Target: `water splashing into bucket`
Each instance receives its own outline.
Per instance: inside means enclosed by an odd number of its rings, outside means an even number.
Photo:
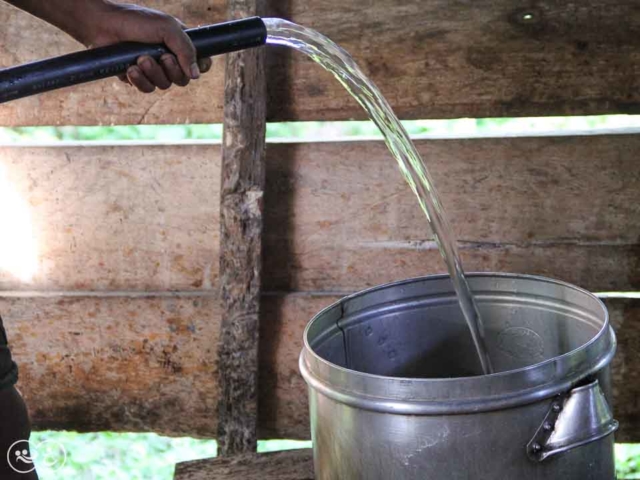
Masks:
[[[471,291],[465,276],[457,248],[455,238],[428,170],[404,128],[374,83],[363,73],[349,54],[329,39],[314,30],[278,18],[268,18],[263,20],[268,30],[267,44],[287,46],[305,54],[334,75],[366,111],[372,120],[382,132],[387,146],[397,161],[402,174],[415,194],[433,232],[440,252],[445,261],[471,334],[484,373],[489,374],[493,371],[486,347],[483,325]]]

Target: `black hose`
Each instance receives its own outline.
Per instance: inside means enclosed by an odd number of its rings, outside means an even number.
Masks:
[[[79,52],[0,70],[0,104],[13,100],[61,88],[124,74],[130,66],[135,65],[138,58],[147,55],[157,59],[170,50],[165,46],[128,42]],[[197,28],[186,31],[196,47],[198,58],[204,58],[264,45],[267,35],[265,24],[258,16],[245,19]]]

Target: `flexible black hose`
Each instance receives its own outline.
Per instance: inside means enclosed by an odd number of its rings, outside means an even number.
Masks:
[[[148,55],[157,59],[169,51],[167,46],[136,43],[123,43],[110,46],[88,50],[0,70],[0,104],[13,100],[61,88],[124,74],[130,66],[134,65],[140,56]],[[195,45],[199,59],[265,45],[267,34],[265,24],[258,16],[245,19],[186,30]]]

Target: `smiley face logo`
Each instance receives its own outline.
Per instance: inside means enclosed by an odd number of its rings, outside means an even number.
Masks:
[[[7,461],[9,465],[15,472],[24,474],[29,473],[35,470],[35,466],[33,458],[30,454],[29,447],[29,442],[25,440],[20,440],[13,443],[9,448],[7,452]]]
[[[66,462],[67,456],[66,451],[61,444],[48,440],[35,444],[31,450],[29,441],[25,440],[18,440],[11,445],[7,452],[7,461],[9,465],[15,472],[23,474],[33,472],[36,468],[36,462],[42,467],[50,469],[55,469],[63,467]]]

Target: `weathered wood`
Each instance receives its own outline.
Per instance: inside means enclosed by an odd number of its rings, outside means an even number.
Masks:
[[[340,296],[328,294],[311,295],[305,294],[289,294],[263,296],[260,338],[260,395],[259,414],[260,438],[284,438],[309,439],[309,423],[307,393],[307,387],[298,370],[298,361],[303,345],[303,332],[309,320],[324,308],[339,300]]]
[[[272,480],[314,480],[312,451],[307,449],[259,454],[247,454],[235,456],[231,458],[219,458],[208,460],[201,460],[181,463],[176,466],[175,480]]]
[[[144,297],[92,297],[12,298],[0,297],[0,306],[14,357],[19,366],[19,387],[26,399],[35,429],[62,429],[84,431],[157,431],[175,435],[214,436],[217,422],[214,413],[219,396],[216,377],[215,342],[219,336],[220,318],[217,296],[190,296],[171,295]]]
[[[211,289],[217,285],[219,232],[219,202],[210,200],[219,196],[220,146],[128,146],[112,147],[0,148],[0,290],[164,290]],[[18,275],[33,268],[33,277],[27,282]]]
[[[255,451],[257,447],[258,403],[258,355],[262,258],[263,200],[265,176],[266,84],[264,51],[256,49],[227,55],[225,94],[225,117],[221,175],[220,254],[220,282],[222,315],[220,341],[218,346],[219,388],[221,392],[218,409],[218,441],[221,456],[228,456]],[[228,13],[233,19],[262,14],[262,0],[228,0]]]
[[[24,245],[25,219],[30,217],[37,244],[37,270],[31,282],[22,282],[2,263],[8,254],[0,254],[0,289],[172,290],[214,288],[218,277],[218,202],[209,201],[219,193],[219,146],[175,146],[106,147],[0,148],[0,197],[18,198],[30,215],[15,216],[15,206],[4,200],[0,206],[3,234],[0,238],[3,252],[18,252]],[[419,141],[418,145],[432,171],[455,230],[461,240],[466,269],[537,273],[564,279],[594,290],[637,290],[640,184],[634,152],[640,150],[640,135],[617,136]],[[269,146],[265,239],[265,280],[268,290],[352,290],[397,279],[444,271],[418,206],[381,142],[345,142],[336,144],[279,144]]]
[[[0,202],[2,252],[0,256],[0,289],[176,290],[216,288],[218,281],[219,205],[210,199],[219,195],[220,147],[208,145],[113,147],[0,148],[0,198],[17,197],[29,214],[16,216],[12,202]],[[564,279],[594,290],[631,290],[639,288],[637,240],[640,236],[640,178],[634,153],[640,149],[640,135],[613,136],[417,141],[433,174],[454,228],[461,240],[466,269],[537,273]],[[382,142],[345,142],[334,144],[274,144],[269,147],[265,211],[265,285],[268,290],[352,291],[374,284],[445,270],[417,204]],[[31,282],[23,282],[7,269],[3,259],[14,257],[24,245],[25,219],[30,217],[37,244],[37,270]]]
[[[640,174],[634,152],[640,149],[640,135],[417,141],[417,146],[431,170],[453,228],[461,242],[462,253],[467,270],[487,270],[542,274],[561,278],[593,290],[631,290],[639,288],[638,260],[640,256]],[[267,176],[265,243],[265,288],[272,290],[352,291],[366,286],[445,270],[423,215],[383,142],[344,142],[336,143],[270,145]]]
[[[399,2],[395,0],[361,1],[321,0],[310,4],[303,0],[270,1],[268,15],[284,17],[319,30],[347,49],[378,85],[402,118],[436,118],[637,112],[640,98],[640,27],[634,1],[611,2],[595,0],[570,3],[553,0],[531,3],[506,0]],[[34,97],[0,106],[0,125],[38,125],[208,123],[223,121],[223,59],[216,57],[213,71],[193,87],[145,96],[113,80]],[[361,109],[335,80],[301,55],[281,52],[270,55],[269,82],[270,119],[274,121],[295,120],[330,120],[364,118]],[[0,32],[0,66],[7,66],[77,50],[79,45],[47,25],[3,4],[0,8],[0,24],[8,26]],[[135,2],[169,11],[191,25],[226,20],[223,3],[204,0],[146,0]]]
[[[640,442],[640,299],[612,299],[605,301],[610,314],[610,320],[616,332],[618,348],[612,363],[614,399],[614,416],[620,423],[620,427],[616,435],[616,442]]]
[[[216,380],[217,364],[211,342],[220,330],[220,318],[215,297],[176,296],[144,298],[8,298],[0,297],[0,306],[13,352],[20,369],[19,387],[27,399],[36,429],[63,429],[85,431],[154,431],[166,435],[215,437],[217,430],[216,408],[219,397],[219,387]],[[299,373],[297,361],[302,347],[302,334],[307,321],[321,309],[337,300],[338,296],[291,294],[264,297],[261,309],[260,385],[259,438],[309,439],[309,423],[306,385]],[[640,383],[637,379],[640,360],[640,300],[607,300],[619,344],[613,366],[615,413],[622,426],[616,441],[639,442]]]

